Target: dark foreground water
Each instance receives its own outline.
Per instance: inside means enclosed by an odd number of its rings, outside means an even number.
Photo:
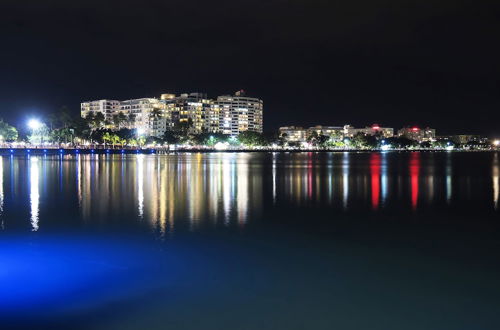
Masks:
[[[500,329],[500,161],[499,153],[198,153],[163,156],[147,155],[99,155],[30,157],[2,156],[0,163],[0,328],[141,329]]]

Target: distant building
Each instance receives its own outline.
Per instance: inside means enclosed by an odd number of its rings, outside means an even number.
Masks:
[[[327,136],[331,138],[341,140],[344,136],[344,128],[339,126],[326,126],[316,125],[318,126],[311,127],[307,129],[307,131],[306,135],[309,136],[314,132],[319,136],[322,135]]]
[[[241,132],[246,131],[263,132],[263,101],[257,98],[246,97],[244,91],[238,91],[232,96],[221,96],[217,97],[216,106],[217,104],[219,115],[219,131],[224,134],[237,135]]]
[[[436,133],[435,129],[430,129],[432,128],[427,127],[423,129],[413,126],[415,127],[406,127],[399,130],[398,131],[398,136],[408,138],[408,139],[420,142],[430,141],[434,141],[436,137]]]
[[[306,142],[309,136],[313,134],[326,136],[333,140],[341,141],[346,137],[353,137],[358,134],[369,135],[378,135],[385,138],[392,137],[394,133],[394,129],[392,128],[381,127],[375,124],[369,127],[361,128],[355,128],[349,125],[341,126],[324,126],[318,125],[305,129],[301,127],[292,126],[282,127],[279,130],[280,136],[286,135],[286,140],[290,142]]]
[[[163,94],[161,101],[165,105],[169,127],[173,127],[178,123],[190,123],[189,131],[192,133],[197,134],[204,132],[214,133],[218,132],[218,127],[212,127],[209,122],[212,110],[214,106],[214,101],[209,99],[205,93],[185,93],[178,96],[171,94]]]
[[[382,137],[387,138],[394,136],[394,128],[382,127],[377,124],[373,124],[372,126],[367,126],[364,128],[355,128],[349,125],[345,125],[344,128],[344,136],[347,137],[352,137],[358,134],[368,135],[373,136],[378,135]]]
[[[284,138],[285,141],[290,142],[300,142],[298,143],[305,142],[307,139],[307,130],[301,127],[291,126],[287,126],[285,127],[280,127],[279,129],[279,133],[280,137]]]
[[[113,114],[117,113],[120,109],[120,101],[114,100],[103,99],[103,100],[90,101],[81,103],[81,117],[85,118],[89,115],[94,115],[94,116],[98,113],[102,113],[106,121],[111,121]]]
[[[478,135],[452,135],[448,137],[451,141],[452,141],[458,144],[479,143],[489,143],[488,138]]]
[[[216,100],[210,99],[203,93],[186,93],[178,95],[165,93],[161,95],[160,99],[154,98],[144,98],[121,101],[113,100],[100,100],[81,103],[81,116],[86,117],[91,113],[102,112],[108,128],[117,130],[121,128],[143,129],[146,135],[161,136],[168,130],[173,129],[177,126],[184,124],[188,131],[195,134],[204,133],[221,133],[235,136],[244,131],[253,131],[263,133],[263,101],[259,99],[245,96],[244,91],[240,91],[231,96],[219,96]]]
[[[164,108],[159,99],[153,98],[142,98],[138,99],[134,99],[122,101],[120,103],[120,112],[127,117],[126,124],[122,124],[118,125],[114,124],[113,129],[117,129],[125,127],[132,129],[143,129],[146,135],[160,136],[164,133],[164,129],[166,125],[164,118]]]

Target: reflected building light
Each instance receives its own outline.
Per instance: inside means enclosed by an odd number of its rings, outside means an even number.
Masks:
[[[138,195],[138,212],[139,216],[142,220],[143,217],[144,207],[144,156],[143,154],[138,154],[137,157],[137,173]]]
[[[31,220],[32,231],[37,231],[39,228],[39,185],[39,166],[37,157],[30,157],[30,201],[31,215],[30,222]]]
[[[343,188],[343,206],[344,210],[346,210],[348,205],[349,185],[349,153],[344,151],[343,156],[342,176]]]
[[[0,156],[0,229],[4,229],[3,209],[4,205],[4,196],[3,177],[3,156]]]
[[[311,200],[312,198],[313,182],[313,177],[312,179],[313,174],[312,163],[312,152],[309,152],[308,154],[307,169],[307,196],[308,200]]]
[[[222,181],[223,199],[224,221],[225,225],[229,225],[230,206],[231,200],[231,176],[232,178],[231,170],[231,166],[228,158],[224,157],[222,161]]]
[[[78,203],[80,210],[82,207],[82,191],[81,187],[82,183],[82,177],[81,179],[82,173],[82,169],[81,158],[79,154],[77,157],[77,174],[76,172],[77,178],[77,189],[78,199]]]
[[[372,209],[377,210],[379,206],[380,198],[380,154],[376,153],[372,153],[370,157],[370,163],[371,185],[372,208]]]
[[[328,166],[328,202],[331,204],[333,200],[333,185],[334,187],[333,178],[333,168],[331,164],[331,160],[330,159]]]
[[[248,162],[241,162],[237,167],[237,202],[238,218],[238,222],[240,226],[246,224],[247,219],[248,197],[248,175],[249,177],[248,170]]]
[[[273,204],[277,203],[276,202],[276,154],[277,153],[273,152],[272,161],[272,171],[273,189]]]
[[[211,212],[211,217],[214,223],[217,224],[217,216],[219,208],[219,204],[218,202],[221,195],[221,182],[222,178],[221,173],[221,167],[217,164],[209,164],[208,169],[209,176],[208,177],[210,183],[209,188],[209,196],[208,194],[209,202],[209,209]]]
[[[446,168],[446,200],[448,204],[451,202],[452,192],[452,169],[451,158],[451,154],[447,153]]]
[[[412,152],[410,158],[410,181],[411,197],[411,201],[412,209],[416,211],[418,203],[419,187],[419,183],[420,161],[420,153],[416,152]]]
[[[427,195],[428,203],[431,204],[433,203],[435,193],[435,189],[434,185],[435,185],[434,179],[435,173],[435,166],[433,163],[431,167],[430,165],[427,169],[429,172],[429,173],[427,177],[428,197]]]
[[[167,182],[168,174],[166,170],[166,166],[161,166],[161,163],[158,163],[159,173],[160,178],[159,179],[160,181],[159,186],[160,184],[159,203],[160,203],[159,207],[159,211],[160,217],[159,216],[160,226],[160,231],[161,237],[164,237],[167,229],[167,199],[168,201],[167,188],[168,184]]]
[[[388,192],[388,178],[387,169],[388,165],[387,158],[387,153],[382,153],[381,174],[381,202],[384,206],[387,200]]]
[[[499,197],[500,193],[500,166],[498,158],[498,153],[494,153],[494,157],[492,169],[493,191],[493,200],[494,210],[498,210]]]

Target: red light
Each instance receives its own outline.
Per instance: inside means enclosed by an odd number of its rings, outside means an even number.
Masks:
[[[377,124],[373,124],[375,125],[372,125],[372,129],[377,130],[381,129],[379,128],[381,127]]]
[[[420,129],[418,127],[414,127],[413,126],[412,131],[417,131]]]

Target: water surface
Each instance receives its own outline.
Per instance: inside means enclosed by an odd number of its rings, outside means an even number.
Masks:
[[[189,153],[166,155],[111,155],[1,156],[0,162],[0,316],[10,326],[20,327],[130,329],[148,328],[205,329],[494,329],[499,328],[500,292],[498,259],[500,255],[499,217],[500,169],[498,153],[419,152],[325,153]]]

